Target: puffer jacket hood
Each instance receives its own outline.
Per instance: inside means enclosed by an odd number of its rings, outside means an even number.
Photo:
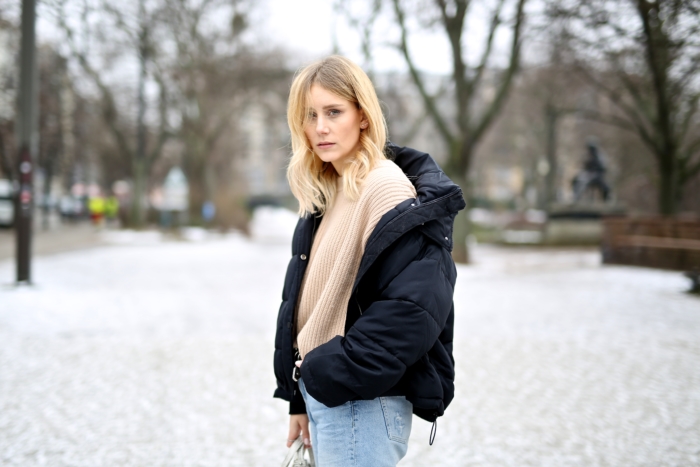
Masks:
[[[447,176],[427,153],[420,152],[410,148],[397,146],[389,142],[386,152],[389,158],[395,162],[403,171],[412,183],[417,192],[416,205],[410,210],[410,214],[416,222],[404,224],[410,228],[416,227],[418,221],[422,224],[430,223],[421,227],[422,232],[441,244],[447,242],[448,249],[452,251],[452,230],[454,217],[458,211],[463,210],[466,204],[463,197],[461,188],[451,180]],[[375,228],[374,234],[379,234],[380,228]],[[367,247],[372,242],[370,237]]]

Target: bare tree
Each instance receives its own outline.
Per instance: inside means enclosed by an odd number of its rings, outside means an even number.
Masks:
[[[54,177],[60,169],[60,160],[63,154],[63,129],[61,123],[62,112],[61,105],[61,95],[65,84],[64,77],[67,72],[65,59],[49,46],[42,46],[39,51],[39,82],[38,97],[41,110],[38,120],[39,140],[39,148],[36,160],[37,164],[43,171],[42,222],[43,229],[48,229],[49,225],[51,186]]]
[[[365,8],[366,5],[362,3],[352,2],[348,0],[335,0],[334,5],[334,9],[337,14],[345,18],[349,25],[358,32],[360,39],[360,46],[364,60],[363,67],[371,79],[373,79],[374,71],[374,52],[376,45],[374,41],[374,31],[375,25],[382,11],[382,0],[371,0],[369,8]],[[360,12],[355,11],[352,7],[360,5]]]
[[[125,163],[130,166],[133,182],[131,216],[131,222],[138,227],[146,220],[142,208],[146,190],[146,184],[151,166],[160,153],[162,147],[170,133],[166,127],[166,109],[164,103],[166,97],[164,88],[160,86],[160,124],[156,141],[150,152],[146,152],[145,129],[142,124],[137,126],[137,138],[133,138],[133,122],[124,110],[118,107],[114,88],[105,79],[103,70],[92,62],[87,51],[78,44],[77,33],[68,21],[65,13],[66,1],[60,0],[54,5],[58,24],[64,32],[71,55],[76,60],[87,77],[98,90],[101,102],[102,116]],[[145,78],[147,64],[155,59],[155,51],[150,30],[156,22],[155,17],[157,11],[146,11],[141,0],[138,10],[131,15],[107,2],[102,5],[102,11],[107,13],[106,18],[115,31],[120,31],[125,37],[122,41],[127,53],[131,53],[138,58],[140,66],[139,106],[138,115],[142,122],[145,109],[145,100],[142,89]],[[162,82],[156,78],[154,82],[161,86]],[[84,35],[86,31],[79,31]]]
[[[213,199],[215,188],[215,146],[221,137],[231,125],[231,119],[236,110],[232,98],[235,93],[234,84],[226,76],[235,62],[236,48],[234,44],[236,37],[245,26],[244,16],[234,10],[230,23],[231,29],[223,30],[209,27],[207,21],[225,2],[214,0],[196,2],[178,0],[164,5],[162,16],[163,37],[175,44],[175,53],[168,65],[169,83],[177,97],[172,106],[181,119],[178,135],[184,146],[183,163],[190,185],[190,213],[197,219],[202,202]],[[225,53],[216,53],[215,48],[223,44],[229,46]]]
[[[236,154],[232,151],[221,151],[216,149],[225,136],[237,133],[236,118],[259,90],[269,90],[288,80],[289,74],[284,68],[283,61],[274,53],[256,51],[241,39],[247,27],[248,12],[254,3],[246,1],[208,0],[200,2],[185,0],[177,0],[165,4],[161,14],[162,37],[174,44],[174,54],[166,64],[168,85],[175,97],[172,108],[179,116],[180,123],[178,137],[184,146],[183,165],[190,182],[190,214],[198,219],[203,201],[214,201],[221,173],[227,170]],[[212,27],[212,18],[221,15],[221,11],[228,11],[230,18],[228,29]]]
[[[603,108],[585,109],[588,116],[635,133],[655,157],[659,176],[659,207],[662,214],[671,215],[677,213],[685,186],[700,173],[700,144],[698,108],[700,101],[700,86],[698,71],[700,60],[700,0],[651,1],[647,0],[563,0],[550,3],[549,14],[552,19],[562,21],[579,56],[576,70],[612,105],[610,110]]]
[[[141,200],[166,141],[174,141],[166,161],[156,166],[160,172],[175,164],[182,164],[190,185],[190,215],[197,220],[203,202],[215,200],[219,179],[225,179],[232,169],[232,160],[238,153],[230,147],[220,147],[224,139],[230,145],[239,133],[236,127],[237,119],[256,90],[268,91],[288,81],[289,75],[280,56],[274,52],[262,52],[249,45],[244,38],[249,14],[255,3],[249,0],[136,0],[122,4],[109,3],[104,0],[82,0],[97,2],[101,10],[94,21],[100,21],[99,29],[83,18],[83,27],[76,25],[75,15],[67,20],[63,6],[74,0],[55,0],[58,23],[64,31],[71,54],[100,95],[103,118],[134,183],[132,214],[137,223],[142,220]],[[137,72],[126,86],[114,79],[114,66],[120,60],[137,64]],[[93,28],[97,50],[85,51],[83,35]],[[113,168],[113,149],[100,145]],[[130,96],[126,101],[137,105],[125,105],[120,95]]]
[[[14,174],[12,168],[12,161],[9,157],[3,135],[4,132],[2,127],[0,127],[0,172],[5,177],[11,180],[15,179],[14,178]]]
[[[14,151],[12,149],[14,141],[13,135],[14,131],[14,112],[16,69],[15,64],[6,58],[5,63],[0,62],[0,173],[4,177],[14,181],[15,176],[14,171],[15,166],[14,159],[11,155]],[[17,47],[19,34],[15,25],[5,19],[3,14],[4,12],[0,8],[0,47],[6,47],[10,48]]]
[[[399,46],[413,80],[424,102],[425,108],[449,150],[446,170],[463,189],[467,200],[471,192],[469,178],[475,149],[502,109],[519,66],[524,16],[525,0],[515,0],[513,18],[509,22],[503,17],[507,0],[498,0],[490,16],[489,27],[479,62],[472,66],[465,58],[463,39],[465,34],[466,20],[471,4],[471,0],[434,0],[433,7],[437,13],[437,22],[447,35],[450,43],[453,70],[451,78],[455,97],[455,114],[448,114],[438,106],[435,96],[429,93],[423,77],[416,65],[409,47],[409,33],[406,11],[401,0],[392,0],[396,19],[401,31]],[[504,70],[489,70],[494,49],[494,40],[500,27],[505,25],[511,28],[511,37],[508,63]],[[469,257],[466,242],[469,229],[468,216],[462,215],[455,219],[455,248],[453,255],[458,262],[469,262]],[[488,102],[477,105],[477,101],[486,84],[485,77],[490,71],[497,74],[494,97]]]
[[[374,84],[380,101],[386,105],[385,111],[394,112],[386,115],[391,138],[408,146],[429,119],[428,113],[422,112],[416,116],[411,115],[404,90],[405,84],[400,76],[394,75],[383,79],[376,75],[374,59],[376,48],[391,44],[377,41],[378,34],[377,23],[381,18],[384,8],[387,3],[382,0],[370,0],[366,3],[362,2],[352,2],[348,0],[335,0],[334,7],[335,13],[344,19],[351,28],[355,30],[360,40],[360,49],[363,59],[362,66]],[[447,90],[445,86],[441,86],[440,90],[432,95],[436,99],[442,98],[446,94]],[[336,45],[336,53],[342,53],[340,46]]]

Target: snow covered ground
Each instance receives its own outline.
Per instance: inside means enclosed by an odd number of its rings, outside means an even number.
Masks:
[[[7,285],[13,278],[13,263],[0,261],[0,466],[278,466],[284,456],[287,420],[285,403],[271,398],[275,383],[272,371],[273,332],[289,250],[288,244],[266,240],[254,242],[240,236],[211,236],[191,231],[190,241],[170,241],[131,234],[111,238],[112,246],[37,258],[34,267],[35,287],[16,289]],[[474,266],[460,267],[456,295],[456,329],[455,346],[457,397],[438,423],[435,445],[428,446],[430,424],[415,420],[408,455],[401,466],[700,466],[700,298],[684,294],[688,284],[679,273],[599,265],[599,254],[590,250],[513,250],[479,246]]]

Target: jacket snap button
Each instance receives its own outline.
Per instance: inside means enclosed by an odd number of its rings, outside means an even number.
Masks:
[[[307,258],[308,257],[304,254],[300,254],[302,255],[300,256],[301,260],[306,260]]]
[[[446,239],[444,240],[449,241],[449,238],[447,237],[444,238]]]

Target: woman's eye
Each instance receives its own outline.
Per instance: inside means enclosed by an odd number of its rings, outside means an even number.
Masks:
[[[333,110],[329,110],[328,115],[331,116],[336,116],[340,115],[341,112],[340,111],[336,109],[331,109]]]
[[[315,112],[310,112],[307,117],[310,121],[311,120],[315,119],[317,115],[316,114]]]

